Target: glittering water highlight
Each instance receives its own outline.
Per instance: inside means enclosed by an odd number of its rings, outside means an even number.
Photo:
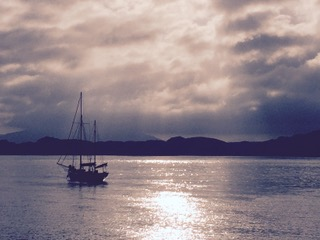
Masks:
[[[1,156],[0,181],[0,213],[1,239],[153,239],[271,239],[317,239],[320,234],[319,226],[320,206],[320,159],[280,159],[233,157],[127,157],[110,156],[103,158],[109,162],[110,175],[105,185],[90,186],[67,183],[64,170],[55,165],[56,157],[8,156]]]

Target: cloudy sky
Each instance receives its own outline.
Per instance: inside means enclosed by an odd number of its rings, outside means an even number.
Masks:
[[[65,137],[70,126],[80,91],[84,93],[86,121],[97,119],[102,135],[115,139],[129,139],[143,133],[166,139],[175,135],[216,137],[226,141],[241,140],[262,140],[284,135],[289,135],[320,129],[320,0],[137,0],[133,1],[115,0],[11,0],[0,2],[0,134],[21,130],[59,137]]]

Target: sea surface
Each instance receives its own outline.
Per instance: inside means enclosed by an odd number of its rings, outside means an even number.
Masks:
[[[320,239],[320,158],[301,158],[289,159],[253,157],[130,157],[106,156],[103,160],[108,161],[110,174],[105,185],[91,186],[67,183],[66,172],[56,164],[57,156],[0,156],[0,239],[81,239],[134,239],[139,240],[176,239]]]

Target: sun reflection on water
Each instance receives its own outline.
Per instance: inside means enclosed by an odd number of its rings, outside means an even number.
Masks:
[[[145,207],[149,209],[149,213],[152,213],[154,216],[154,222],[147,231],[142,234],[144,235],[143,239],[167,239],[165,240],[174,239],[199,239],[201,234],[197,231],[197,227],[201,224],[201,210],[200,210],[196,199],[189,194],[180,192],[163,191],[156,194],[156,195],[145,201]]]
[[[190,222],[194,221],[198,214],[197,209],[196,203],[192,201],[191,201],[190,197],[186,194],[174,192],[160,192],[153,200],[156,205],[157,207],[158,205],[159,214],[164,215],[169,219],[174,220],[180,222]]]

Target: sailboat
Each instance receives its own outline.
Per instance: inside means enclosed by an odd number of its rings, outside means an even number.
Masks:
[[[75,145],[79,147],[79,151],[79,156],[72,156],[71,159],[72,162],[69,165],[65,163],[67,159],[71,160],[66,156],[62,157],[62,156],[58,159],[57,164],[67,169],[68,173],[67,178],[69,182],[75,182],[93,184],[99,184],[104,182],[108,175],[107,168],[108,164],[104,163],[97,165],[96,155],[90,156],[85,159],[85,157],[82,153],[83,151],[82,147],[85,140],[86,133],[85,131],[83,117],[83,102],[82,92],[81,92],[72,124],[68,138],[69,141],[77,134],[78,144]],[[93,144],[95,144],[97,140],[97,126],[96,121],[94,121],[93,140]],[[76,122],[78,117],[80,122]]]

